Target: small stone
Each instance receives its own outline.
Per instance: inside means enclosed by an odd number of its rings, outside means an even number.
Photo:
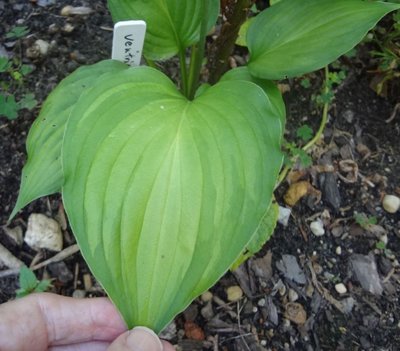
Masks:
[[[400,206],[400,198],[394,195],[385,195],[382,202],[383,208],[389,213],[393,214],[397,212],[399,210]]]
[[[367,256],[359,254],[353,254],[350,258],[350,267],[353,272],[355,277],[359,282],[363,288],[365,290],[375,295],[382,295],[383,289],[377,269],[377,265],[373,256]]]
[[[39,49],[39,51],[42,56],[46,56],[48,52],[50,44],[48,42],[41,39],[39,39],[35,42]]]
[[[310,229],[315,236],[322,236],[326,233],[325,232],[322,221],[320,220],[315,220],[317,221],[313,221],[310,225]]]
[[[342,117],[343,115],[343,117],[346,121],[346,122],[350,124],[353,123],[354,116],[354,112],[351,110],[346,110],[345,112],[344,110]]]
[[[306,312],[301,304],[293,302],[289,302],[291,303],[286,304],[285,309],[286,309],[285,313],[285,317],[291,321],[299,325],[304,325],[307,319],[307,315]]]
[[[57,34],[55,33],[59,32],[60,28],[57,26],[58,25],[54,23],[52,24],[48,27],[48,33],[51,34]]]
[[[233,302],[239,301],[242,298],[243,294],[243,290],[238,286],[230,286],[232,287],[228,287],[226,291],[228,301]]]
[[[67,34],[72,33],[74,31],[75,27],[68,23],[67,23],[63,26],[62,31],[63,32]]]
[[[211,320],[214,316],[214,313],[211,301],[208,301],[204,307],[202,308],[200,312],[203,317],[207,320]]]
[[[188,339],[197,340],[201,341],[205,339],[205,335],[204,332],[201,327],[200,327],[195,323],[191,321],[186,321],[184,325],[185,333],[185,334]]]
[[[291,213],[291,209],[285,207],[279,206],[279,209],[278,222],[285,227],[289,226],[288,225]]]
[[[62,261],[58,262],[52,263],[48,265],[48,268],[52,276],[57,278],[60,282],[64,284],[68,283],[73,280],[74,276],[64,262],[65,261]]]
[[[85,298],[86,296],[86,291],[78,289],[76,291],[75,289],[72,295],[73,298],[79,298],[77,299]]]
[[[266,302],[267,301],[263,298],[261,299],[257,302],[258,306],[262,307],[265,306]]]
[[[26,55],[27,57],[32,59],[36,59],[40,57],[45,57],[48,53],[50,45],[48,42],[41,39],[39,39],[35,41],[33,45],[26,50]]]
[[[43,7],[44,7],[55,4],[56,0],[38,0],[37,3],[38,6]]]
[[[91,14],[93,11],[91,8],[82,6],[77,7],[73,7],[73,6],[68,5],[64,7],[63,7],[60,13],[63,16],[83,16]]]
[[[282,254],[282,259],[276,263],[276,268],[277,266],[278,270],[282,272],[286,278],[292,280],[297,283],[300,284],[304,285],[306,282],[306,277],[304,273],[300,267],[295,256],[291,255],[284,254],[283,256]]]
[[[177,334],[177,327],[175,321],[173,321],[163,329],[159,335],[160,338],[167,340],[171,340],[175,338]]]
[[[213,294],[209,291],[204,292],[201,296],[201,300],[204,302],[208,302],[212,300],[213,296]]]
[[[387,234],[384,234],[380,237],[380,241],[386,245],[388,244],[388,238]]]
[[[339,294],[343,294],[347,293],[347,289],[345,285],[343,283],[339,283],[335,285],[335,289]]]
[[[342,310],[344,313],[349,314],[353,310],[355,303],[355,302],[354,298],[350,297],[346,298],[345,297],[342,301],[341,299]]]
[[[336,251],[336,254],[340,256],[342,253],[342,248],[339,246],[338,246],[335,251]]]
[[[284,296],[286,293],[287,288],[286,287],[283,283],[278,289],[279,294],[280,296]]]
[[[24,240],[29,246],[36,250],[45,249],[56,251],[61,251],[62,247],[63,241],[62,233],[59,224],[53,219],[49,218],[42,214],[31,214],[28,220],[28,225]]]
[[[294,302],[298,300],[299,296],[297,292],[295,290],[291,289],[289,289],[288,296],[290,302]]]

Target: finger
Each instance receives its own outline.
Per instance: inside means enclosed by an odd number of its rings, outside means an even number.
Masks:
[[[59,346],[55,346],[48,349],[48,351],[106,351],[110,344],[110,342],[94,341],[95,342],[82,343],[69,345]]]
[[[151,330],[147,328],[143,327],[137,327],[129,331],[128,331],[119,336],[110,346],[106,351],[170,351],[174,350],[170,344],[166,342],[162,342],[155,333]]]
[[[110,301],[104,298],[88,299],[75,299],[47,293],[43,294],[34,294],[22,299],[0,305],[0,347],[1,351],[16,350],[42,351],[50,346],[71,344],[92,341],[112,341],[127,329],[115,308]]]

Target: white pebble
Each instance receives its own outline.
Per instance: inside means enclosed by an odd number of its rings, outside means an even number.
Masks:
[[[310,229],[314,235],[319,236],[321,236],[325,234],[325,232],[322,221],[320,220],[315,220],[317,221],[313,221],[310,225]]]
[[[289,289],[288,296],[290,302],[294,302],[298,300],[299,296],[297,292],[295,290],[291,289]]]
[[[289,226],[288,225],[291,213],[291,209],[285,207],[279,206],[279,209],[278,222],[284,226],[285,227]]]
[[[339,245],[336,249],[336,254],[340,256],[342,253],[342,249]]]
[[[81,6],[79,7],[75,7],[68,5],[64,7],[63,7],[60,13],[63,16],[73,16],[71,15],[83,16],[91,14],[94,11],[90,8]]]
[[[204,302],[207,302],[212,300],[213,296],[213,294],[209,291],[204,292],[201,296],[201,300]]]
[[[380,238],[381,243],[382,241],[386,246],[388,243],[388,238],[387,234],[383,234]]]
[[[228,301],[233,302],[239,301],[242,297],[243,296],[243,292],[241,288],[238,286],[230,286],[232,287],[228,287],[226,291]]]
[[[400,206],[400,198],[394,195],[385,195],[382,202],[383,208],[388,212],[393,214],[397,212],[399,210]]]
[[[47,249],[55,251],[61,251],[63,242],[63,239],[61,229],[58,223],[53,219],[49,218],[42,214],[31,214],[28,220],[28,224],[27,229],[24,240],[29,246],[36,250],[43,249]]]
[[[340,283],[335,285],[335,290],[340,294],[345,294],[347,292],[347,288],[346,287],[343,283]]]
[[[267,301],[263,298],[259,300],[257,304],[259,304],[257,305],[261,307],[265,306],[266,302]]]
[[[48,52],[50,45],[48,42],[41,39],[39,39],[35,41],[35,45],[36,45],[39,52],[42,56],[46,56]]]

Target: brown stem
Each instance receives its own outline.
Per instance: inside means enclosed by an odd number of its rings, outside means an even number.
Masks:
[[[233,51],[234,47],[241,25],[245,22],[249,8],[254,1],[252,0],[225,0],[221,2],[222,12],[227,21],[222,26],[222,27],[219,35],[210,48],[208,57],[209,83],[215,84],[228,69],[228,61],[229,57]]]

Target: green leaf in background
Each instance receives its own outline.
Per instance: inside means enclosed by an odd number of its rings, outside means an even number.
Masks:
[[[204,17],[202,10],[204,1],[209,1],[208,28],[210,30],[215,23],[219,12],[219,0],[192,0],[188,1],[176,0],[153,0],[149,1],[137,0],[107,0],[114,22],[125,20],[144,20],[147,24],[147,29],[144,47],[144,56],[149,59],[154,60],[168,59],[188,47],[196,43],[199,39],[201,23]]]
[[[24,167],[22,172],[20,190],[17,202],[10,217],[10,221],[17,212],[32,201],[40,197],[60,191],[63,183],[63,176],[60,157],[61,151],[62,141],[66,124],[73,106],[77,101],[82,93],[84,91],[95,85],[95,81],[106,72],[115,72],[126,69],[128,66],[120,62],[108,60],[110,61],[103,61],[94,65],[80,68],[62,81],[46,100],[39,115],[30,129],[26,143],[27,147],[28,160]],[[32,102],[26,101],[30,107]],[[1,95],[0,97],[0,110],[1,108]]]
[[[21,65],[20,69],[20,73],[24,76],[25,76],[32,72],[33,71],[33,67],[32,66],[23,64],[24,65]]]
[[[301,139],[305,142],[311,140],[314,134],[313,130],[310,126],[306,125],[304,125],[302,126],[296,130],[296,136]]]
[[[25,266],[24,266],[20,268],[19,283],[21,289],[29,290],[33,290],[36,286],[38,282],[38,281],[35,275],[30,269]]]
[[[220,81],[242,80],[251,82],[257,84],[265,92],[273,110],[273,115],[279,116],[281,123],[281,137],[283,138],[286,120],[286,109],[284,101],[282,96],[279,90],[273,81],[252,77],[247,67],[240,67],[231,70],[224,74]]]
[[[16,297],[21,298],[35,292],[43,292],[47,290],[51,285],[51,281],[46,279],[39,281],[31,270],[25,266],[20,268],[19,278],[19,282],[20,288],[16,292]]]
[[[323,67],[354,47],[383,16],[391,11],[399,9],[400,5],[390,3],[356,0],[283,0],[262,12],[251,24],[247,36],[247,42],[250,53],[249,69],[252,75],[267,79],[281,79],[300,75]]]
[[[12,95],[0,95],[0,116],[3,116],[11,120],[16,119],[18,115],[19,106],[15,100],[15,97]]]
[[[6,57],[4,56],[0,56],[0,73],[5,72],[10,68],[11,68],[12,64],[10,60]]]
[[[251,241],[247,244],[245,249],[240,256],[231,267],[232,272],[240,266],[240,265],[259,251],[260,251],[263,246],[271,237],[275,229],[278,220],[279,214],[279,207],[277,203],[273,202],[261,221],[259,225],[251,239]]]
[[[236,40],[235,44],[240,46],[247,47],[247,32],[250,26],[251,22],[255,20],[255,17],[250,17],[252,18],[248,18],[241,26],[239,31],[237,40]]]
[[[29,33],[29,28],[26,26],[15,26],[11,31],[6,34],[6,38],[9,39],[17,39],[21,38],[25,36]]]
[[[18,103],[17,103],[20,109],[22,109],[27,108],[25,109],[31,110],[37,105],[37,101],[35,98],[34,94],[30,93],[25,95],[24,95]]]
[[[205,90],[193,101],[187,100],[164,74],[147,67],[134,67],[126,71],[102,76],[96,87],[84,93],[72,111],[67,127],[63,147],[63,162],[65,181],[62,192],[65,206],[71,225],[86,261],[122,314],[129,328],[138,325],[147,326],[159,332],[197,296],[214,284],[229,268],[249,242],[271,204],[272,194],[282,162],[280,143],[281,124],[263,90],[253,83],[242,81],[228,81],[219,83]]]

